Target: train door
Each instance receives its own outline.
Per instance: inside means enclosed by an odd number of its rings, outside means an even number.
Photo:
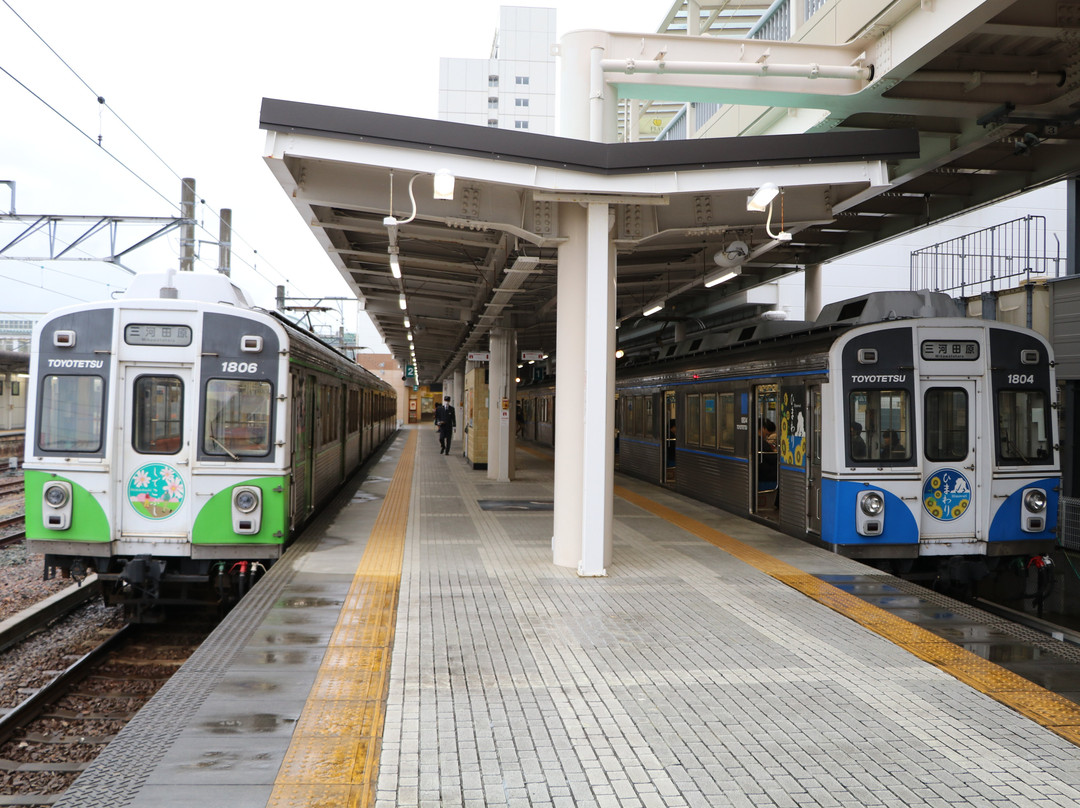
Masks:
[[[292,379],[294,388],[292,398],[294,403],[291,469],[291,483],[293,503],[292,512],[294,527],[303,522],[311,511],[313,494],[314,408],[315,378],[299,374],[293,374]]]
[[[141,363],[126,363],[121,366],[121,389],[128,421],[115,431],[120,444],[117,453],[122,459],[117,522],[124,553],[150,552],[150,544],[144,550],[139,547],[140,542],[153,542],[155,553],[168,554],[169,539],[175,540],[176,555],[187,555],[190,530],[194,520],[195,498],[191,494],[191,452],[193,442],[198,440],[196,417],[198,410],[190,366],[151,366]]]
[[[955,554],[964,551],[956,546],[956,540],[986,539],[985,530],[977,515],[986,509],[978,502],[979,492],[989,490],[987,481],[977,479],[976,464],[977,437],[982,432],[989,433],[989,425],[978,423],[976,402],[980,392],[978,382],[970,379],[935,379],[925,386],[923,391],[924,429],[923,462],[924,474],[922,484],[920,515],[920,540],[925,545],[943,544],[942,553]]]
[[[763,384],[754,387],[755,433],[752,437],[751,445],[753,449],[751,476],[753,485],[753,512],[770,520],[778,520],[779,495],[778,480],[777,424],[778,420],[778,384]]]
[[[821,529],[821,409],[821,385],[813,385],[808,388],[808,397],[809,427],[807,431],[809,440],[808,453],[808,465],[809,469],[807,499],[807,528],[809,532],[820,535]]]
[[[661,479],[665,484],[674,484],[676,479],[677,430],[676,409],[676,396],[674,390],[668,390],[663,392],[663,406],[661,423],[663,446],[664,469]]]

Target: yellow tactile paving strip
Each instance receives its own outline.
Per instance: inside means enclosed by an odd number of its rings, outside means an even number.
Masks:
[[[1073,743],[1080,746],[1080,705],[1057,695],[924,629],[887,612],[709,526],[621,486],[615,486],[616,495],[706,541],[772,577],[855,621],[969,685],[1017,711]]]
[[[267,805],[282,808],[366,808],[374,804],[403,556],[418,432],[413,431],[409,436],[378,515],[307,702],[296,727]]]

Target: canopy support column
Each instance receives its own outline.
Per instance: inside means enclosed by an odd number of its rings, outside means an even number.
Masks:
[[[567,241],[559,247],[556,420],[555,439],[555,499],[553,557],[555,565],[576,567],[581,576],[603,576],[611,562],[613,513],[615,250],[610,238],[611,216],[608,203],[564,203],[559,215]]]

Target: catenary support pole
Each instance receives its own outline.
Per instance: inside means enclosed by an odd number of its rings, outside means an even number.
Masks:
[[[184,222],[181,226],[180,245],[181,249],[180,260],[180,271],[194,271],[195,217],[195,178],[183,178],[182,183],[181,216]]]

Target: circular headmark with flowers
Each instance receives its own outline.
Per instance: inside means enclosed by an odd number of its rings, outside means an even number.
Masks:
[[[128,499],[135,511],[145,518],[158,520],[170,517],[182,506],[185,496],[184,482],[179,472],[171,466],[161,463],[148,463],[137,469],[130,477],[127,488]]]

